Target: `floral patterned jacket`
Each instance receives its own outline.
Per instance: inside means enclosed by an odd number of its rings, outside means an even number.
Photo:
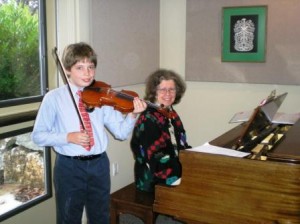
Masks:
[[[176,111],[172,111],[174,115],[170,120],[153,108],[147,108],[140,116],[136,123],[131,141],[131,146],[135,159],[135,165],[134,169],[135,173],[135,181],[137,189],[144,191],[153,192],[155,184],[160,183],[168,185],[176,185],[181,177],[181,165],[178,156],[178,151],[191,147],[187,143],[184,127]],[[172,140],[172,129],[174,132],[173,136],[176,137]]]

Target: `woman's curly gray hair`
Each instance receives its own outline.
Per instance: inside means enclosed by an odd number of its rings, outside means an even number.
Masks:
[[[186,85],[182,78],[176,73],[170,70],[160,69],[153,73],[147,78],[146,83],[145,95],[144,99],[149,101],[153,103],[156,101],[157,92],[157,88],[163,80],[173,80],[175,84],[176,91],[176,95],[175,100],[173,104],[178,104],[180,101],[186,90]]]

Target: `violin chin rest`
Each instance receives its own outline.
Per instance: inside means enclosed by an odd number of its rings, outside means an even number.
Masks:
[[[85,108],[88,113],[89,113],[93,112],[95,108],[93,107],[88,107],[90,108]]]

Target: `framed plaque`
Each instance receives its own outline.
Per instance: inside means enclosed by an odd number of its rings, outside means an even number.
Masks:
[[[266,34],[267,10],[267,6],[247,6],[243,7],[223,7],[223,16],[222,59],[223,62],[265,62]]]

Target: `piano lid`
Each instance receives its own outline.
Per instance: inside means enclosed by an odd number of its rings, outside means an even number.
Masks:
[[[278,110],[282,103],[285,99],[288,93],[287,92],[280,95],[279,95],[268,101],[264,104],[260,106],[262,111],[263,111],[266,116],[270,122],[272,122],[275,116],[275,115],[278,111]]]
[[[247,152],[257,144],[256,142],[258,141],[257,136],[261,136],[262,133],[267,129],[271,128],[272,124],[271,123],[263,112],[262,112],[260,107],[257,107],[253,112],[249,120],[247,121],[242,129],[240,134],[237,140],[235,145],[231,148],[235,149],[240,150]]]
[[[262,101],[259,106],[261,109],[265,114],[270,121],[272,121],[274,118],[279,108],[283,102],[287,95],[287,93],[284,93],[276,97],[275,98],[276,92],[274,89],[269,96],[263,100]],[[250,111],[244,111],[236,113],[230,120],[229,123],[236,123],[247,122],[253,116],[254,110]]]
[[[232,148],[239,149],[242,145],[244,151],[246,151],[254,146],[259,141],[266,137],[268,135],[276,128],[277,124],[273,124],[272,120],[288,93],[284,93],[277,96],[273,95],[267,99],[267,100],[256,108],[255,108],[247,122],[245,122],[244,128],[243,128],[235,146]]]

